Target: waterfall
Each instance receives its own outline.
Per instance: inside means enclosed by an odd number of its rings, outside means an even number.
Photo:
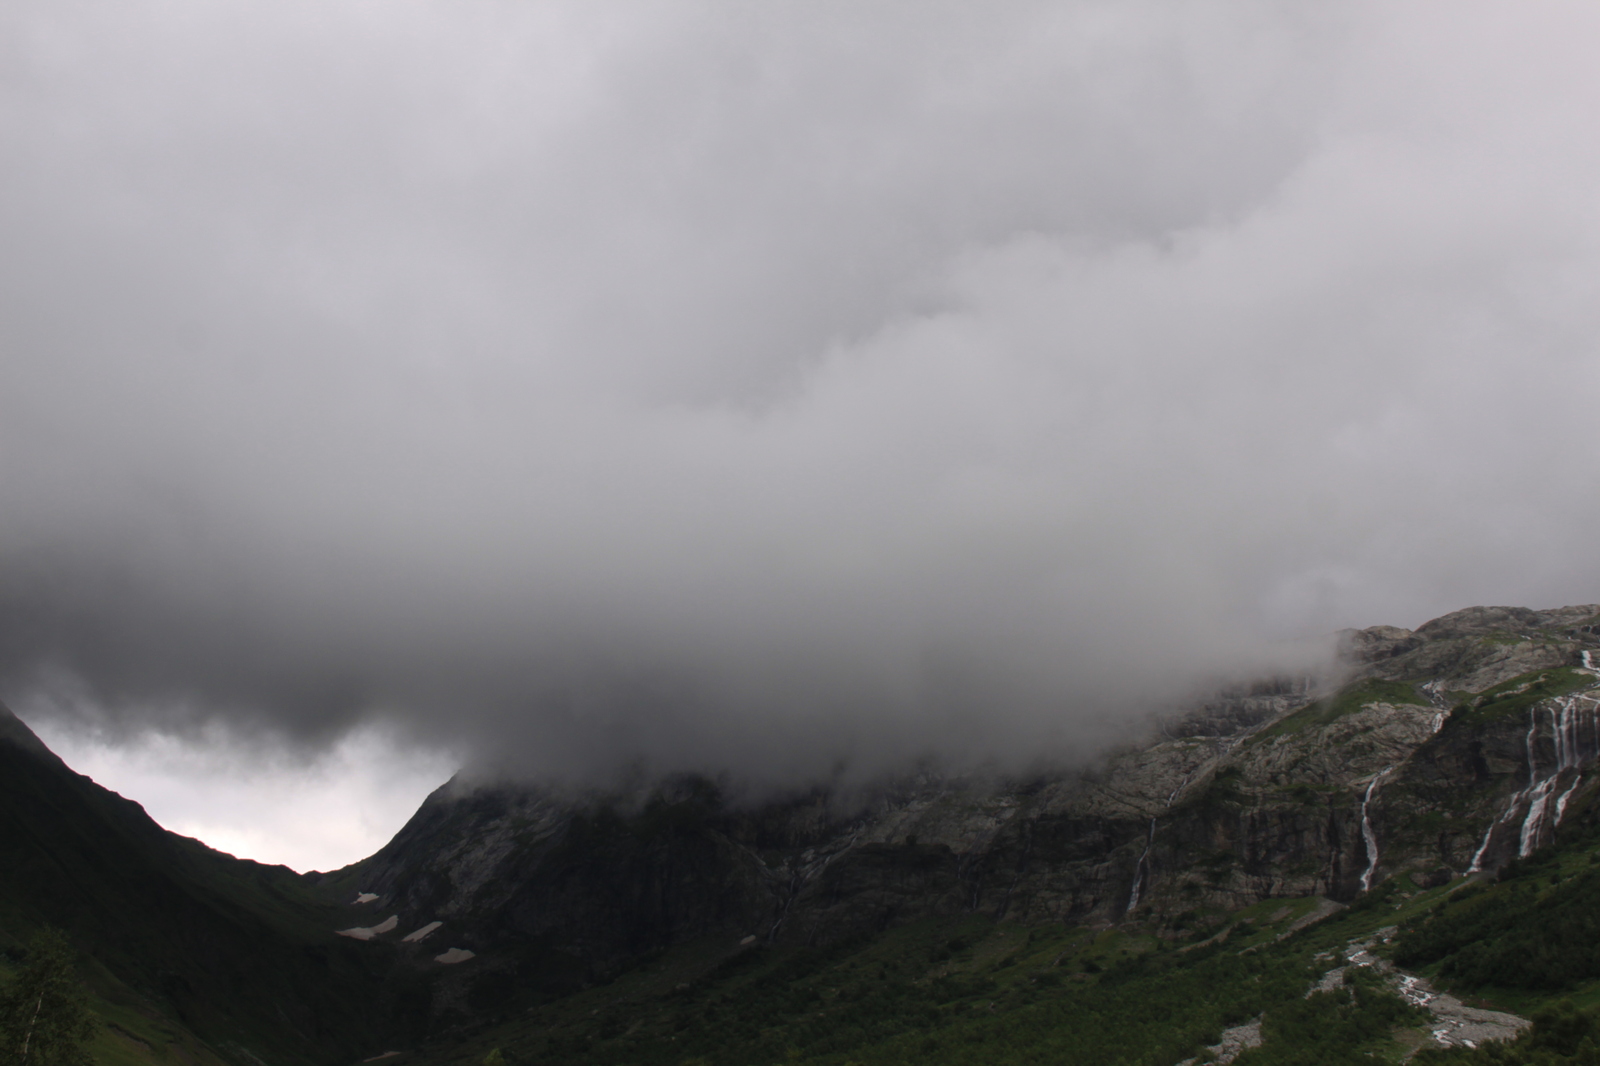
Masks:
[[[1536,761],[1533,743],[1537,729],[1537,706],[1529,708],[1529,727],[1525,739],[1525,749],[1528,772],[1529,788],[1533,787],[1537,778]]]
[[[1479,846],[1474,853],[1473,857],[1467,871],[1468,875],[1479,872],[1482,868],[1482,859],[1491,841],[1494,829],[1503,819],[1497,819],[1487,828]]]
[[[1600,716],[1595,713],[1595,708],[1589,708],[1589,714],[1582,714],[1575,705],[1581,700],[1593,702],[1600,706],[1600,702],[1588,694],[1563,698],[1561,727],[1558,744],[1558,761],[1563,768],[1577,769],[1586,760],[1585,751],[1595,753],[1589,757],[1600,756]],[[1559,826],[1569,799],[1584,779],[1581,773],[1576,774],[1567,789],[1558,797],[1555,807],[1555,824]],[[1586,718],[1589,727],[1590,745],[1586,750],[1583,744],[1583,728]]]
[[[1148,857],[1151,850],[1158,817],[1159,815],[1150,818],[1146,844],[1136,864],[1135,878],[1131,888],[1129,901],[1123,914],[1131,914],[1140,900],[1147,866]],[[1189,782],[1192,772],[1170,793],[1166,803],[1166,809],[1170,809],[1177,796]]]
[[[1378,863],[1378,847],[1375,832],[1370,821],[1369,808],[1373,793],[1384,776],[1392,771],[1392,765],[1374,776],[1366,789],[1361,806],[1361,829],[1368,856],[1368,864],[1360,879],[1360,887],[1362,892],[1368,891]]]
[[[1528,856],[1536,846],[1539,832],[1543,825],[1550,794],[1557,780],[1556,775],[1541,780],[1530,792],[1528,811],[1524,818],[1519,837],[1519,858]]]
[[[1150,820],[1146,845],[1136,865],[1136,873],[1130,893],[1130,898],[1124,913],[1130,915],[1139,902],[1147,860],[1153,841],[1157,818],[1153,816]]]
[[[1558,697],[1551,712],[1553,737],[1556,751],[1556,766],[1551,775],[1541,782],[1531,803],[1528,816],[1525,821],[1520,854],[1525,858],[1537,845],[1537,838],[1549,810],[1549,798],[1563,772],[1577,769],[1586,761],[1585,752],[1595,753],[1600,743],[1592,743],[1586,747],[1583,742],[1583,728],[1586,719],[1591,737],[1595,736],[1597,722],[1593,707],[1587,708],[1588,714],[1579,704],[1580,699],[1596,703],[1593,697],[1581,696]],[[1582,773],[1577,773],[1556,800],[1553,827],[1559,825],[1569,799],[1582,781]]]
[[[1482,869],[1482,861],[1492,841],[1495,831],[1500,825],[1509,823],[1523,802],[1527,800],[1538,784],[1533,742],[1537,728],[1537,706],[1529,709],[1529,726],[1525,739],[1525,749],[1529,775],[1529,783],[1525,788],[1514,794],[1503,813],[1491,823],[1473,857],[1468,873],[1476,873]],[[1525,842],[1525,835],[1519,846]]]
[[[1518,858],[1526,858],[1537,848],[1545,831],[1559,826],[1570,798],[1584,779],[1580,768],[1600,755],[1600,699],[1586,693],[1552,699],[1547,707],[1556,761],[1547,774],[1540,776],[1535,745],[1540,717],[1540,706],[1530,707],[1525,746],[1529,784],[1512,796],[1505,809],[1488,827],[1468,869],[1468,874],[1478,872],[1498,828],[1515,821],[1518,813],[1523,813],[1518,835]],[[1557,795],[1556,790],[1570,771],[1566,788]],[[1590,655],[1587,651],[1582,654],[1585,667],[1589,667]],[[1553,819],[1551,815],[1551,796],[1555,796]]]
[[[1444,679],[1440,678],[1423,685],[1422,690],[1439,709],[1432,718],[1430,734],[1438,734],[1449,714],[1446,701],[1439,691],[1439,687]]]

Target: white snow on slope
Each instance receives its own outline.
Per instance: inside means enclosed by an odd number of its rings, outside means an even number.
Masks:
[[[371,927],[358,927],[337,931],[337,935],[365,941],[374,939],[376,936],[393,931],[398,926],[398,915],[393,915],[378,925]]]
[[[423,926],[402,938],[402,942],[409,943],[419,942],[425,939],[441,926],[443,922],[437,921],[433,921]]]

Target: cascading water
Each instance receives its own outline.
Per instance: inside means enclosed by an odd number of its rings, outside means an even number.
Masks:
[[[1552,728],[1556,754],[1556,769],[1542,784],[1525,823],[1521,854],[1526,857],[1537,845],[1537,837],[1549,810],[1549,799],[1563,771],[1577,771],[1584,762],[1600,753],[1600,717],[1595,713],[1600,701],[1592,696],[1581,694],[1559,698],[1555,701],[1559,710],[1552,709]],[[1582,772],[1576,772],[1568,786],[1555,801],[1555,817],[1551,827],[1559,825],[1569,799],[1582,781]],[[1586,745],[1584,736],[1586,724],[1589,737]]]
[[[1140,900],[1149,854],[1152,847],[1158,816],[1150,818],[1146,845],[1137,862],[1135,876],[1130,893],[1130,897],[1124,913],[1131,914]],[[1189,782],[1191,778],[1187,777],[1170,793],[1165,808],[1170,809],[1177,796]]]
[[[1372,826],[1369,813],[1370,804],[1374,793],[1381,780],[1393,770],[1392,765],[1373,777],[1366,790],[1361,804],[1361,829],[1368,856],[1368,863],[1360,879],[1360,887],[1362,892],[1368,891],[1377,866],[1379,853],[1375,832]]]
[[[1504,812],[1489,825],[1468,869],[1468,873],[1478,873],[1499,827],[1521,819],[1518,835],[1518,858],[1526,858],[1537,848],[1547,827],[1552,830],[1560,825],[1569,800],[1582,781],[1581,766],[1600,756],[1600,698],[1586,693],[1552,699],[1548,708],[1555,760],[1547,775],[1540,776],[1536,747],[1541,707],[1530,708],[1525,744],[1529,784],[1512,796]],[[1590,652],[1582,652],[1585,669],[1590,668]],[[1567,787],[1557,795],[1556,790],[1565,779]],[[1552,795],[1554,814],[1551,818]]]
[[[1439,690],[1443,679],[1436,679],[1422,686],[1423,691],[1440,710],[1434,714],[1431,724],[1431,734],[1438,734],[1448,716],[1447,702]]]
[[[1151,818],[1147,832],[1146,844],[1136,864],[1135,875],[1130,891],[1130,897],[1123,914],[1131,914],[1140,901],[1148,869],[1148,858],[1152,848],[1159,814]],[[1224,741],[1213,750],[1212,763],[1235,750],[1268,723],[1264,721]],[[1194,779],[1201,767],[1195,767],[1169,794],[1164,810],[1170,810],[1177,797]],[[1299,682],[1297,691],[1308,694],[1315,688],[1316,680],[1308,676]]]
[[[1561,727],[1558,731],[1558,761],[1566,768],[1578,769],[1585,760],[1585,752],[1591,752],[1590,758],[1600,757],[1600,703],[1600,699],[1585,693],[1562,698]],[[1572,782],[1556,801],[1555,825],[1559,825],[1571,796],[1582,782],[1583,776],[1580,771],[1574,777]],[[1585,723],[1588,727],[1589,743],[1585,748],[1583,733]],[[1577,704],[1581,701],[1591,704],[1585,713]]]
[[[1150,820],[1146,845],[1137,862],[1135,877],[1131,888],[1129,901],[1125,910],[1125,914],[1130,914],[1138,904],[1140,898],[1146,865],[1149,853],[1152,847],[1157,818],[1153,816]]]
[[[1526,757],[1529,771],[1529,783],[1527,787],[1515,794],[1502,814],[1490,824],[1474,856],[1467,872],[1476,873],[1482,869],[1482,861],[1493,839],[1496,830],[1500,825],[1508,823],[1514,816],[1519,807],[1537,785],[1536,765],[1533,748],[1533,741],[1537,726],[1537,707],[1529,709],[1529,727],[1525,740]]]

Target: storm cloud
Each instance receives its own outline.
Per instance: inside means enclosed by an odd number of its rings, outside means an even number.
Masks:
[[[371,722],[529,774],[589,776],[625,768],[734,770],[784,780],[932,754],[1016,762],[1083,752],[1206,681],[1270,667],[1289,642],[1351,624],[1406,623],[1483,601],[1543,606],[1600,600],[1596,423],[1600,411],[1599,14],[1591,5],[1138,3],[947,4],[75,3],[6,4],[0,30],[0,693],[12,704],[125,732],[232,730],[325,745]]]

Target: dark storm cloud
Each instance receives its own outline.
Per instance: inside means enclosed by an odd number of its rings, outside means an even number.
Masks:
[[[0,665],[7,699],[125,727],[266,729],[321,742],[375,716],[408,723],[416,736],[543,773],[601,773],[622,765],[741,767],[784,779],[932,753],[1013,760],[1081,750],[1202,679],[1260,667],[1283,638],[1378,621],[1408,624],[1470,602],[1562,603],[1600,600],[1595,554],[1596,256],[1595,14],[1586,7],[1350,6],[1335,14],[1244,4],[377,5],[15,4],[0,15],[0,167]]]

